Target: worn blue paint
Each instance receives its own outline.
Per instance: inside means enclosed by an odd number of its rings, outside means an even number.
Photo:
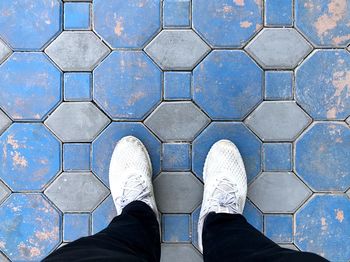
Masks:
[[[90,224],[89,226],[90,220],[90,214],[82,213],[83,214],[66,213],[63,217],[63,241],[66,242],[70,242],[82,237],[88,236],[91,233],[89,232]]]
[[[28,0],[24,1],[2,0],[0,3],[0,36],[11,45],[12,48],[16,50],[30,51],[35,50],[41,50],[47,42],[61,31],[61,24],[62,2],[58,0],[46,1],[48,0]]]
[[[115,51],[110,54],[94,71],[93,75],[94,79],[94,100],[114,119],[128,119],[139,120],[144,118],[147,112],[154,108],[161,98],[161,72],[153,62],[141,51]]]
[[[0,206],[0,215],[1,219],[0,228],[0,236],[1,250],[13,261],[40,261],[50,253],[55,248],[60,244],[61,240],[60,230],[61,226],[60,222],[61,216],[59,212],[40,194],[26,194],[14,193]]]
[[[265,215],[264,219],[265,225],[265,235],[269,238],[275,242],[280,243],[291,243],[293,240],[293,217],[290,215]]]
[[[251,225],[261,232],[263,232],[263,216],[261,212],[248,200],[246,200],[245,206],[244,210],[243,215]]]
[[[160,156],[161,144],[159,140],[153,135],[148,131],[142,123],[122,122],[113,122],[102,132],[92,144],[92,170],[107,186],[109,185],[108,176],[109,163],[115,146],[118,141],[123,137],[129,135],[134,136],[138,138],[143,142],[147,149],[149,153],[151,160],[153,168],[153,175],[159,174],[160,168]]]
[[[350,72],[350,53],[345,50],[316,50],[310,58],[305,61],[296,71],[296,82],[295,93],[297,102],[316,120],[335,119],[341,119],[343,120],[350,115],[350,96],[348,96]]]
[[[162,162],[162,169],[166,171],[183,171],[190,170],[191,168],[190,144],[186,143],[165,143],[164,145],[163,143]]]
[[[350,14],[350,8],[347,0],[295,0],[295,23],[298,29],[303,33],[316,45],[319,46],[346,47],[350,42],[349,28]]]
[[[293,0],[265,0],[265,21],[266,25],[271,26],[292,26],[293,24]]]
[[[49,181],[59,172],[61,164],[61,148],[60,143],[42,124],[14,123],[0,136],[0,149],[2,153],[0,155],[0,178],[4,180],[10,187],[13,191],[32,190],[42,190]]]
[[[69,2],[64,4],[64,29],[89,29],[90,27],[90,4],[88,3],[69,3]]]
[[[64,76],[64,100],[67,101],[91,101],[92,97],[92,77],[91,73],[65,73]]]
[[[194,141],[192,145],[192,167],[195,174],[202,179],[202,175],[203,167],[207,153],[213,144],[220,139],[227,139],[236,144],[242,156],[246,169],[248,181],[250,181],[261,171],[261,160],[260,158],[262,145],[260,141],[244,124],[237,122],[212,122]]]
[[[192,244],[197,248],[199,249],[198,240],[198,223],[200,214],[201,206],[199,206],[192,212],[191,217],[191,228],[192,232],[191,237]]]
[[[293,97],[293,72],[291,71],[266,71],[265,74],[265,99],[268,100],[291,100]]]
[[[190,222],[190,216],[187,214],[163,214],[162,217],[162,233],[163,241],[166,242],[189,242],[190,240],[190,228],[189,230]]]
[[[240,47],[250,39],[262,26],[262,0],[218,0],[214,1],[200,0],[192,0],[192,18],[193,26],[199,33],[206,40],[213,46],[218,47]]]
[[[94,0],[93,4],[94,28],[98,34],[102,36],[113,48],[140,48],[157,32],[160,27],[160,7],[161,1],[153,0],[148,1],[142,0],[132,0],[128,1],[120,0]]]
[[[164,0],[163,3],[163,25],[166,27],[189,27],[190,25],[190,4],[191,6],[190,0]]]
[[[350,259],[349,238],[350,240],[350,199],[344,194],[334,195],[327,194],[323,195],[314,195],[303,208],[298,211],[295,216],[296,223],[295,234],[295,243],[301,250],[305,251],[314,252],[323,256],[331,261],[349,261]]]
[[[292,169],[292,144],[288,143],[264,143],[263,146],[263,167],[264,171],[291,171]]]
[[[295,166],[297,174],[313,189],[321,191],[343,191],[350,187],[350,182],[350,129],[345,123],[333,122],[323,122],[312,125],[312,127],[297,140],[295,148]]]
[[[5,63],[0,66],[0,106],[15,120],[29,120],[38,121],[43,119],[50,110],[58,104],[61,99],[61,73],[48,59],[43,53],[24,53],[14,53]]]
[[[90,144],[86,143],[65,143],[63,146],[63,168],[65,171],[76,170],[90,170]]]
[[[244,52],[235,50],[236,51],[214,51],[207,56],[194,70],[193,75],[193,100],[213,119],[221,120],[222,119],[238,120],[244,118],[252,109],[257,104],[262,100],[262,84],[263,72]]]
[[[169,100],[186,100],[191,99],[191,72],[165,72],[164,75],[164,99]]]
[[[92,214],[92,234],[95,234],[106,228],[108,225],[113,219],[117,214],[113,200],[111,195],[105,199],[94,211]]]

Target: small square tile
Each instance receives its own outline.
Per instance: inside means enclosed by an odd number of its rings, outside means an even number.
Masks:
[[[164,6],[163,11],[164,23],[164,27],[189,27],[190,25],[190,1],[188,0],[164,0],[163,4]]]
[[[265,98],[268,100],[289,100],[293,98],[293,72],[291,71],[266,71],[265,76]]]
[[[91,93],[91,83],[92,77],[90,73],[65,73],[64,76],[64,99],[67,101],[90,101],[92,100]]]
[[[81,29],[79,30],[86,29],[90,29],[90,4],[88,3],[65,3],[64,6],[64,29]]]
[[[264,170],[267,171],[291,171],[292,169],[292,144],[288,143],[264,143],[263,148],[263,162]]]
[[[185,143],[166,143],[164,144],[163,145],[163,155],[162,160],[163,158],[162,166],[164,171],[183,171],[190,170],[191,166],[190,145],[191,144]]]
[[[189,242],[190,240],[189,232],[190,220],[190,216],[185,214],[178,214],[174,215],[170,214],[166,214],[162,216],[162,231],[163,241],[168,242]]]
[[[293,219],[292,215],[265,215],[265,235],[269,238],[275,242],[280,243],[291,243],[293,240]]]
[[[90,144],[83,144],[85,143],[77,144],[73,144],[67,143],[63,145],[63,167],[64,171],[78,170],[82,171],[91,169],[90,168]]]
[[[182,100],[191,99],[191,73],[189,72],[165,72],[164,75],[164,97],[165,99],[174,100]]]
[[[82,237],[87,236],[90,234],[89,226],[90,220],[90,215],[88,214],[74,214],[66,213],[65,215],[64,213],[63,224],[63,241],[68,242],[70,242]]]
[[[281,26],[281,25],[288,26],[292,26],[293,24],[293,12],[292,14],[293,6],[293,0],[265,0],[265,24],[269,26],[271,25],[274,26],[274,25]]]

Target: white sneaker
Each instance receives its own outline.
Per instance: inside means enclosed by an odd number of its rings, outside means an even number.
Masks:
[[[125,136],[117,144],[115,148],[111,159],[109,171],[109,181],[111,193],[113,198],[117,213],[117,215],[120,215],[124,207],[133,201],[138,200],[147,204],[152,208],[156,215],[159,222],[159,215],[155,201],[152,183],[152,167],[149,155],[145,147],[140,140],[132,136]]]
[[[200,215],[198,225],[198,239],[200,251],[203,252],[202,241],[202,233],[204,221],[207,215],[211,212],[219,213],[242,214],[244,208],[247,192],[247,181],[245,169],[243,161],[238,149],[230,140],[220,140],[212,146],[206,158],[203,170],[204,192]]]

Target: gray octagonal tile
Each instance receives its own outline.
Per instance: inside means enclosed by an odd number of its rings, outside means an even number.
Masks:
[[[9,127],[12,122],[10,118],[1,110],[0,111],[0,135],[5,131],[7,127]]]
[[[294,101],[265,101],[256,108],[251,115],[249,115],[245,122],[249,128],[253,130],[263,141],[293,141],[300,133],[312,120]]]
[[[184,262],[199,262],[203,261],[202,256],[191,244],[162,244],[161,247],[161,262],[175,262],[179,261]]]
[[[295,67],[306,55],[312,51],[312,47],[295,29],[289,28],[267,28],[257,35],[246,47],[246,51],[252,55],[263,68],[268,69],[278,68],[291,69]]]
[[[210,47],[192,30],[162,30],[152,41],[148,46],[146,46],[145,50],[163,70],[192,70],[199,60],[200,60],[210,51]]]
[[[89,102],[64,102],[53,112],[45,122],[45,124],[64,142],[91,142],[98,134],[104,127],[108,125],[110,121],[107,116],[100,111],[93,103]]]
[[[0,180],[0,203],[4,200],[9,196],[11,192],[9,188]]]
[[[78,172],[76,173],[64,172],[45,190],[45,194],[61,211],[66,212],[90,212],[108,195],[109,191],[91,172]]]
[[[310,189],[305,186],[297,177],[293,172],[264,172],[249,186],[248,193],[248,197],[265,213],[276,213],[280,212],[283,213],[293,213],[312,193]]]
[[[0,39],[0,64],[12,53],[11,49]]]

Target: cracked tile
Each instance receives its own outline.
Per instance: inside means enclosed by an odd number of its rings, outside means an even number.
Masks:
[[[195,137],[211,120],[203,113],[191,102],[163,102],[145,121],[145,125],[149,128],[163,141],[177,140],[178,141],[192,141]]]
[[[113,219],[113,218],[117,216],[117,212],[111,195],[110,195],[93,211],[92,216],[92,234],[95,234],[106,228],[108,225]]]
[[[312,47],[295,29],[289,28],[266,28],[255,37],[245,48],[246,51],[253,56],[264,69],[275,69],[279,68],[284,69],[293,69],[306,55],[312,51]]]
[[[10,126],[12,122],[10,118],[0,109],[0,135]]]
[[[64,102],[53,112],[45,122],[45,125],[49,127],[63,142],[91,142],[98,134],[102,129],[108,125],[110,121],[93,103],[89,102]]]
[[[45,50],[46,54],[64,71],[92,71],[101,60],[107,56],[110,50],[93,32],[89,31],[63,31]]]
[[[202,256],[191,244],[161,244],[161,262],[175,262],[179,261],[186,262],[201,262],[203,261]]]
[[[248,117],[245,121],[248,127],[254,131],[263,141],[293,141],[307,125],[311,122],[311,118],[294,102],[290,101],[265,101],[257,107]]]
[[[0,179],[0,203],[4,201],[2,200],[4,200],[10,195],[11,191]]]
[[[0,38],[0,65],[12,52],[12,51]]]

